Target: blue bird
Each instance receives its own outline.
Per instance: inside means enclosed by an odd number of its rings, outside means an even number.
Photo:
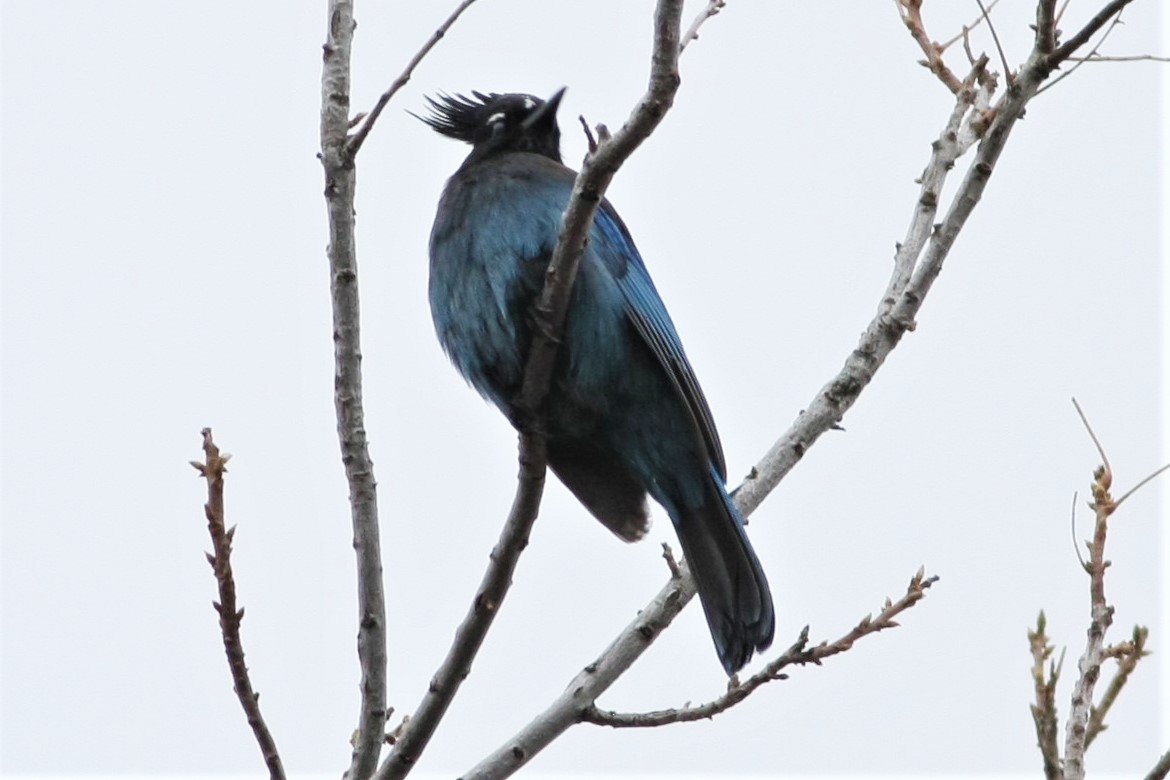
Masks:
[[[671,320],[628,231],[611,204],[604,200],[598,209],[574,285],[546,409],[548,463],[553,472],[599,521],[624,541],[638,541],[649,529],[647,493],[668,512],[690,566],[720,661],[729,676],[744,666],[754,652],[769,647],[774,633],[774,609],[766,577],[746,535],[743,520],[726,491],[726,464],[712,415]],[[445,185],[430,238],[429,298],[435,329],[446,354],[469,383],[517,425],[517,405],[531,335],[530,306],[541,289],[576,174],[562,163],[556,112],[564,89],[545,101],[529,95],[491,93],[427,98],[433,112],[422,120],[439,133],[472,144],[471,153]]]

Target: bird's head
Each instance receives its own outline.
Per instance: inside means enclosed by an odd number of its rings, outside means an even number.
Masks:
[[[441,134],[470,143],[474,148],[472,156],[479,159],[502,152],[532,152],[560,162],[560,132],[556,117],[557,108],[566,88],[562,88],[546,100],[523,94],[471,93],[472,97],[441,95],[436,99],[426,98],[432,110],[429,116],[418,118]]]

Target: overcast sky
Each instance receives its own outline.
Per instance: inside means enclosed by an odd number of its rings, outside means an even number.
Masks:
[[[358,707],[355,584],[345,485],[334,432],[325,214],[316,139],[325,3],[46,2],[3,5],[3,510],[0,752],[5,772],[261,772],[259,756],[232,692],[211,602],[203,486],[190,467],[205,425],[232,456],[227,495],[248,663],[289,769],[336,774],[346,766]],[[1073,491],[1084,497],[1098,458],[1068,399],[1078,397],[1109,453],[1122,491],[1165,461],[1165,309],[1158,249],[1168,204],[1158,203],[1168,66],[1140,62],[1087,65],[1031,105],[917,322],[836,434],[825,435],[752,518],[751,535],[776,595],[778,653],[809,623],[813,639],[833,639],[903,589],[920,564],[942,580],[898,627],[817,668],[799,669],[714,721],[641,732],[577,726],[532,763],[535,770],[638,772],[1038,772],[1026,631],[1044,607],[1053,640],[1069,653],[1058,701],[1063,718],[1088,619],[1087,587],[1069,528]],[[840,366],[874,312],[915,203],[917,177],[952,105],[888,2],[731,3],[686,53],[677,105],[609,189],[671,311],[717,420],[735,484]],[[585,146],[575,116],[619,126],[646,85],[652,0],[481,0],[430,56],[388,110],[360,154],[357,209],[367,420],[379,485],[389,609],[390,701],[401,714],[414,708],[467,606],[514,492],[515,434],[449,367],[434,337],[426,302],[427,238],[440,188],[468,151],[409,117],[436,91],[568,91],[561,109],[566,161],[580,161]],[[468,768],[540,710],[642,607],[667,577],[659,543],[675,539],[662,511],[647,542],[623,546],[554,482],[504,608],[423,767],[449,775]],[[1165,480],[1138,493],[1113,520],[1108,584],[1117,640],[1148,624],[1155,656],[1139,668],[1090,754],[1091,769],[1143,774],[1167,745],[1166,501]],[[717,697],[725,683],[699,609],[691,607],[600,704],[611,709],[660,709]],[[448,11],[451,3],[358,3],[353,110],[366,110]],[[1137,0],[1103,50],[1110,54],[1158,53],[1160,2]],[[995,8],[1000,38],[1013,66],[1026,57],[1032,4],[1016,0]],[[926,3],[931,35],[946,39],[977,14],[976,3]],[[1079,26],[1097,4],[1074,0],[1064,30]],[[1092,516],[1081,501],[1075,536],[1087,537]],[[995,51],[983,30],[975,47]]]

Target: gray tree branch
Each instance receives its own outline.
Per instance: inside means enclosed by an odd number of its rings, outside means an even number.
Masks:
[[[1146,776],[1144,780],[1164,780],[1170,772],[1170,750],[1167,750],[1158,760],[1154,766]]]
[[[680,54],[685,50],[689,43],[698,39],[700,28],[711,18],[718,14],[726,6],[726,0],[708,0],[707,4],[704,8],[696,17],[681,38],[679,45],[679,50]]]
[[[335,369],[334,395],[338,434],[349,493],[358,578],[358,652],[361,670],[361,706],[348,778],[361,780],[373,774],[384,739],[387,704],[385,608],[375,479],[366,437],[362,399],[359,296],[354,229],[355,166],[347,148],[350,123],[350,60],[354,27],[353,6],[351,0],[329,0],[327,37],[323,49],[320,140],[329,228],[328,258],[330,267]]]

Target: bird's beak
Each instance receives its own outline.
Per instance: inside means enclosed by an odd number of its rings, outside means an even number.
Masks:
[[[524,128],[532,127],[542,122],[555,118],[560,102],[567,88],[563,87],[548,98],[540,108],[528,117],[526,119],[523,124]]]

